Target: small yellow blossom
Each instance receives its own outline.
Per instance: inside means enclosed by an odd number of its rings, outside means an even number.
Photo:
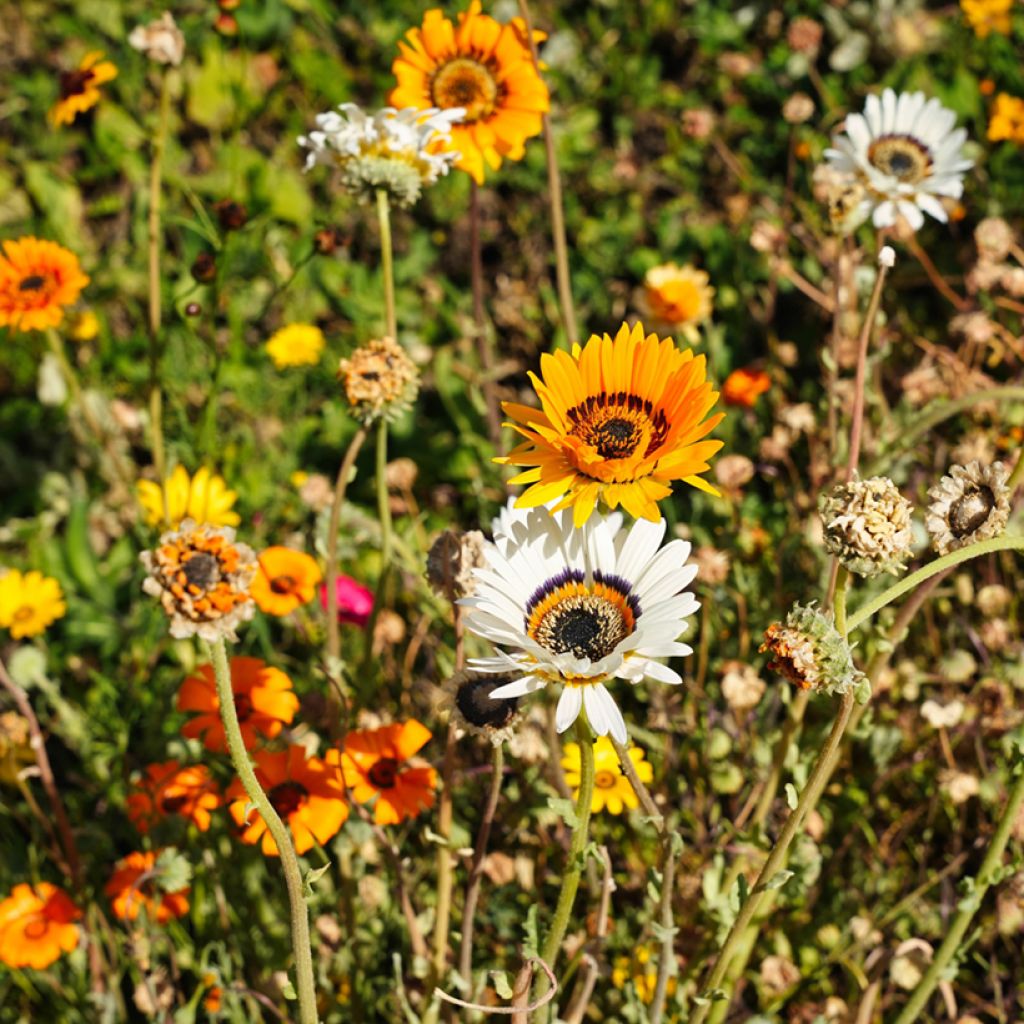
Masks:
[[[629,781],[622,772],[618,756],[612,743],[608,736],[599,736],[594,745],[595,771],[595,783],[591,809],[594,814],[606,809],[613,815],[622,814],[624,810],[638,808],[639,801]],[[567,743],[561,764],[565,772],[566,783],[573,789],[574,800],[579,796],[581,761],[579,744]],[[644,760],[644,751],[637,747],[631,747],[629,754],[641,782],[648,783],[653,779],[653,767]]]
[[[1001,93],[996,96],[991,112],[987,134],[989,141],[1011,141],[1019,145],[1024,144],[1024,99]]]
[[[617,958],[612,971],[612,984],[620,992],[631,980],[638,999],[646,1005],[652,1002],[656,990],[658,965],[649,947],[642,946],[636,949],[632,957]],[[671,996],[676,990],[676,977],[669,977],[666,992]]]
[[[60,586],[56,579],[45,577],[38,570],[23,574],[17,570],[10,570],[0,578],[0,626],[8,629],[12,638],[16,640],[40,634],[54,621],[62,617],[67,612]]]
[[[180,464],[166,481],[163,489],[154,481],[140,480],[137,485],[139,502],[146,514],[148,525],[164,524],[176,528],[187,516],[198,523],[216,526],[237,526],[241,519],[233,509],[238,494],[228,488],[224,479],[202,466],[192,478]]]
[[[1003,34],[1009,34],[1011,30],[1011,10],[1014,0],[960,0],[960,5],[966,20],[978,38],[985,38],[992,32]]]
[[[70,319],[68,334],[73,341],[80,342],[87,342],[96,338],[99,332],[100,324],[98,317],[92,310],[86,310],[73,315]]]
[[[279,329],[268,341],[264,347],[278,369],[295,366],[315,365],[319,360],[325,344],[324,336],[321,330],[313,324],[294,323]]]

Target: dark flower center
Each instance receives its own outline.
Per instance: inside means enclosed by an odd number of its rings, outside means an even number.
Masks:
[[[467,722],[478,727],[502,728],[509,723],[516,713],[520,698],[492,698],[490,695],[493,690],[510,681],[514,677],[502,676],[480,676],[467,680],[458,687],[455,697],[456,706]]]
[[[287,575],[282,575],[271,578],[270,587],[273,593],[283,595],[293,594],[297,586],[294,577]]]
[[[571,433],[596,451],[603,459],[618,459],[631,457],[644,445],[643,456],[649,456],[662,445],[669,431],[669,425],[663,409],[655,409],[651,401],[626,392],[594,394],[568,411],[567,416],[572,424]]]
[[[932,159],[929,149],[916,139],[905,135],[886,135],[878,138],[871,145],[868,152],[868,160],[879,170],[905,183],[916,183],[927,177],[931,171]]]
[[[443,110],[462,106],[466,111],[464,122],[471,123],[489,117],[494,111],[501,88],[489,68],[479,61],[469,58],[457,58],[446,63],[435,72],[430,85],[431,95],[435,105]]]
[[[59,85],[61,99],[65,99],[84,93],[87,87],[94,77],[94,72],[90,69],[80,69],[73,71],[60,73]]]
[[[274,786],[268,793],[268,797],[272,805],[281,817],[286,818],[296,812],[304,803],[308,795],[308,790],[302,785],[294,781],[287,781]]]
[[[189,794],[178,794],[171,796],[165,796],[161,801],[160,805],[163,812],[167,814],[172,814],[181,813],[190,800]]]
[[[975,490],[967,492],[952,504],[949,515],[949,523],[951,531],[958,540],[973,534],[985,523],[996,504],[995,495],[989,487],[982,485]]]
[[[593,443],[602,458],[620,458],[630,456],[638,444],[640,431],[637,423],[623,418],[616,417],[608,420],[598,426],[594,431]]]
[[[182,570],[188,583],[193,586],[205,591],[216,581],[219,575],[219,566],[216,558],[208,553],[200,552],[194,554],[184,563]]]
[[[392,789],[396,784],[398,773],[398,762],[395,758],[385,757],[377,761],[369,770],[368,777],[371,783],[378,789]]]
[[[570,597],[555,607],[544,617],[537,631],[536,640],[555,654],[571,653],[577,658],[588,658],[594,662],[610,654],[629,631],[621,611],[606,599],[591,595]]]
[[[41,289],[45,283],[45,277],[41,275],[32,275],[25,278],[19,283],[19,291],[37,291]]]
[[[237,717],[240,723],[246,721],[251,715],[253,711],[253,707],[252,702],[249,696],[244,694],[236,694],[234,700]]]

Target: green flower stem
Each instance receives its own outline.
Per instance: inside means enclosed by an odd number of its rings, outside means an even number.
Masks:
[[[381,529],[381,579],[383,580],[391,561],[392,545],[392,523],[386,475],[387,468],[388,434],[387,419],[381,418],[378,424],[376,448],[376,485],[378,512]]]
[[[288,893],[291,915],[291,935],[296,969],[300,1024],[318,1024],[315,987],[309,928],[309,914],[304,895],[304,884],[298,859],[288,830],[260,785],[245,747],[237,716],[225,643],[222,638],[206,646],[214,667],[219,706],[231,760],[249,799],[263,819],[277,846]]]
[[[1012,496],[1024,481],[1024,447],[1018,453],[1017,461],[1011,474],[1008,480],[1008,487]]]
[[[963,902],[947,931],[946,936],[932,962],[897,1019],[895,1024],[911,1024],[918,1019],[928,1000],[945,974],[948,966],[954,958],[975,915],[999,871],[1008,841],[1018,814],[1024,803],[1024,758],[1016,767],[1018,775],[988,848],[970,897]]]
[[[572,836],[566,869],[563,875],[562,884],[550,929],[542,949],[541,959],[554,972],[583,870],[584,851],[587,843],[595,780],[595,764],[592,734],[585,717],[582,712],[576,723],[576,738],[580,751],[580,786],[575,810],[576,822]],[[548,1019],[548,1009],[543,1009],[541,1016],[542,1021]]]
[[[148,292],[149,368],[149,410],[152,456],[163,504],[163,522],[169,522],[168,503],[166,488],[166,464],[165,445],[162,427],[163,399],[160,381],[160,358],[162,353],[160,336],[161,322],[161,285],[160,272],[161,230],[160,215],[162,167],[169,127],[170,97],[167,69],[161,69],[158,120],[152,148],[149,183],[148,238]]]
[[[1008,537],[1004,536],[966,546],[936,559],[902,579],[874,599],[868,602],[850,616],[848,626],[851,633],[893,601],[913,590],[938,573],[983,555],[1006,550],[1024,551],[1024,537]]]
[[[833,770],[838,756],[840,745],[855,704],[854,694],[849,692],[844,695],[831,731],[816,761],[796,808],[790,813],[780,834],[734,922],[703,988],[704,992],[709,994],[720,988],[725,980],[728,967],[748,927],[774,891],[767,886],[784,867],[790,846],[809,812],[816,804]],[[702,1024],[707,1018],[713,1002],[709,999],[696,1006],[688,1024]]]
[[[376,195],[380,234],[381,256],[385,303],[385,323],[386,335],[397,341],[397,319],[395,297],[392,236],[390,218],[390,206],[387,192],[383,189],[378,189]]]

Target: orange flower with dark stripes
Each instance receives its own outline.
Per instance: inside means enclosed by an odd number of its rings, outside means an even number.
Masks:
[[[337,767],[315,757],[307,756],[304,747],[292,744],[287,750],[277,752],[261,751],[254,755],[255,774],[275,810],[291,831],[297,854],[305,853],[316,844],[323,844],[338,832],[348,816],[349,810]],[[225,794],[230,802],[229,811],[240,831],[242,841],[249,844],[260,842],[263,853],[268,856],[278,856],[278,847],[258,810],[254,810],[240,780],[236,779]]]
[[[268,615],[284,616],[312,600],[316,593],[316,588],[322,579],[322,573],[315,559],[300,551],[281,546],[274,546],[266,549],[257,556],[258,567],[249,592],[259,608]]]
[[[76,254],[54,242],[27,236],[16,240],[5,241],[0,259],[0,325],[23,331],[41,330],[61,324],[66,307],[76,302],[82,290],[89,283],[89,277],[83,273]]]
[[[59,81],[60,97],[49,113],[49,119],[54,126],[73,123],[79,113],[83,113],[99,103],[102,95],[98,87],[116,77],[118,72],[116,66],[111,62],[102,60],[104,54],[100,51],[91,51],[84,56],[76,70],[61,73]]]
[[[211,820],[210,812],[221,805],[221,796],[208,768],[203,765],[181,766],[177,759],[149,765],[126,800],[128,816],[140,833],[145,834],[158,822],[171,815],[178,815],[192,822],[201,831],[208,831]]]
[[[234,656],[229,663],[237,716],[246,748],[256,746],[258,735],[270,740],[279,734],[283,725],[292,722],[300,703],[292,688],[292,681],[285,673],[255,658]],[[200,738],[207,750],[224,753],[227,749],[213,667],[203,664],[196,674],[187,678],[179,691],[177,703],[179,711],[200,712],[182,727],[182,735],[188,738]]]
[[[719,492],[699,475],[709,469],[708,459],[723,446],[721,441],[704,439],[725,414],[709,415],[719,396],[706,377],[706,358],[678,348],[672,340],[645,334],[643,326],[623,324],[615,337],[593,335],[584,346],[541,356],[541,377],[529,374],[541,403],[540,409],[514,403],[502,404],[512,427],[527,440],[497,462],[528,468],[509,482],[530,485],[515,504],[523,509],[555,502],[554,511],[572,507],[575,526],[586,523],[600,499],[612,510],[620,505],[634,517],[659,521],[658,502],[670,495],[675,479],[715,495]]]
[[[753,408],[759,396],[769,390],[771,383],[770,377],[763,371],[748,367],[738,369],[729,374],[722,386],[722,397],[725,404],[749,408]]]
[[[161,890],[159,884],[158,852],[153,851],[132,852],[117,862],[113,875],[105,886],[105,893],[110,898],[114,915],[121,920],[134,921],[143,910],[151,921],[162,924],[185,915],[189,909],[189,887],[170,892]]]
[[[421,28],[411,28],[399,46],[401,54],[391,65],[398,83],[389,96],[389,103],[396,108],[441,109],[463,108],[463,121],[452,126],[451,148],[461,154],[456,165],[470,174],[477,183],[483,183],[485,166],[497,171],[503,159],[518,160],[524,156],[526,141],[542,132],[542,115],[549,110],[549,94],[533,60],[524,22],[518,17],[504,25],[482,12],[479,0],[472,0],[468,10],[460,15],[456,26],[438,8],[426,12]],[[534,39],[539,42],[546,36],[535,30]]]
[[[346,784],[353,800],[365,802],[377,796],[373,817],[378,824],[395,824],[414,816],[434,805],[437,772],[428,765],[409,765],[405,764],[432,738],[432,733],[416,719],[400,724],[394,724],[376,729],[351,732],[346,737],[340,759]]]
[[[80,930],[77,921],[82,917],[81,912],[64,891],[46,881],[33,886],[25,883],[16,884],[9,896],[0,903],[0,962],[11,968],[31,967],[39,970],[50,966],[64,953],[74,950],[79,942]]]

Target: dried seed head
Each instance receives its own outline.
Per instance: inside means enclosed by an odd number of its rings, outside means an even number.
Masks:
[[[999,263],[1006,259],[1016,241],[1013,230],[1003,218],[997,217],[988,217],[979,222],[975,229],[974,236],[980,259],[992,263]]]
[[[474,569],[484,567],[486,563],[484,551],[485,538],[480,531],[469,531],[464,533],[445,531],[439,535],[432,545],[428,553],[426,576],[428,581],[435,592],[453,602],[464,597],[471,596],[475,589]]]
[[[217,528],[185,518],[177,530],[165,533],[154,551],[143,552],[140,557],[148,573],[142,590],[158,599],[171,621],[170,632],[176,639],[197,636],[211,642],[221,638],[235,639],[235,627],[253,616],[255,606],[249,589],[257,567],[255,553],[246,545],[234,542],[234,531],[227,527]]]
[[[1000,462],[985,465],[977,460],[966,466],[956,465],[928,493],[931,501],[926,518],[926,526],[936,550],[942,555],[971,544],[998,536],[1004,531],[1011,509],[1011,494],[1007,485],[1008,469]]]
[[[836,487],[820,501],[820,514],[823,522],[825,547],[850,571],[869,578],[885,571],[897,575],[904,567],[904,560],[909,557],[912,538],[912,504],[904,498],[891,480],[883,476],[864,480],[854,480]]]
[[[458,723],[469,731],[484,736],[497,746],[509,739],[520,719],[520,698],[493,698],[489,695],[493,690],[515,680],[516,676],[505,674],[494,675],[463,671],[453,676],[450,684],[453,694],[453,713]]]
[[[833,617],[811,606],[794,605],[784,622],[773,623],[765,632],[764,641],[759,650],[770,655],[769,668],[779,672],[801,689],[832,694],[843,694],[855,687],[862,690],[867,684],[866,676],[855,667],[849,642],[835,629]]]
[[[346,397],[355,414],[367,423],[381,418],[392,420],[397,418],[412,405],[418,391],[419,374],[411,359],[394,339],[386,337],[373,340],[355,350],[350,358],[341,360],[338,374],[343,383]]]

